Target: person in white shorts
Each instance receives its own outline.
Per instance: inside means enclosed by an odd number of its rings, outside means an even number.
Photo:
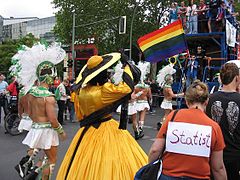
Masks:
[[[30,149],[42,149],[46,155],[48,159],[47,163],[42,167],[36,170],[34,174],[36,177],[38,173],[42,173],[42,179],[50,179],[53,172],[57,157],[57,149],[59,144],[59,140],[58,135],[59,135],[61,139],[65,139],[66,135],[62,127],[58,121],[56,116],[55,109],[56,101],[53,93],[49,92],[49,85],[53,84],[53,79],[56,75],[56,71],[55,64],[59,63],[64,59],[65,55],[65,51],[61,48],[59,44],[53,44],[48,47],[39,43],[40,44],[36,44],[31,48],[26,48],[22,55],[19,59],[18,63],[20,67],[20,83],[25,87],[27,92],[29,91],[28,99],[29,115],[33,122],[30,130],[27,135],[23,141],[23,144],[28,145]],[[31,89],[31,87],[37,78],[40,84],[36,87]]]
[[[184,96],[184,93],[174,94],[173,90],[172,92],[172,88],[171,86],[173,82],[173,78],[172,75],[168,74],[167,76],[166,74],[165,81],[166,81],[163,87],[163,92],[164,98],[162,102],[160,107],[163,109],[164,109],[164,115],[162,121],[163,124],[165,121],[166,116],[172,111],[172,99],[175,98],[182,96]]]
[[[28,98],[29,94],[26,94],[24,90],[24,88],[22,88],[19,93],[18,108],[18,113],[21,120],[20,121],[18,128],[19,131],[22,132],[25,130],[25,131],[29,131],[30,130],[32,125],[32,121],[30,117],[29,116],[29,109],[28,105],[29,107]]]
[[[136,110],[139,114],[139,119],[137,123],[137,125],[138,137],[140,138],[144,136],[143,127],[145,119],[146,112],[150,109],[150,107],[148,101],[148,100],[151,101],[152,99],[152,95],[150,87],[146,84],[142,82],[142,83],[137,84],[135,87],[134,94],[139,96],[136,96],[136,106],[135,104]]]

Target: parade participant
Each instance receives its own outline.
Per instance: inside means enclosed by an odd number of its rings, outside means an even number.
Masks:
[[[113,179],[117,180],[128,179],[133,179],[136,172],[142,165],[146,164],[147,158],[145,153],[131,135],[126,129],[127,117],[121,118],[120,120],[120,124],[112,118],[111,113],[123,102],[128,101],[130,95],[134,88],[133,78],[139,78],[138,74],[133,76],[132,72],[136,72],[134,65],[125,59],[121,59],[124,70],[122,77],[122,79],[119,84],[113,84],[108,76],[108,69],[119,61],[121,57],[121,53],[113,53],[101,56],[92,56],[88,61],[81,71],[76,81],[75,89],[77,89],[77,93],[75,101],[75,111],[81,127],[75,136],[65,156],[58,173],[57,180],[77,179],[100,180],[108,180]]]
[[[234,63],[227,63],[222,66],[220,73],[220,77],[222,85],[221,90],[214,93],[210,96],[209,102],[207,106],[206,112],[208,116],[217,122],[220,126],[222,130],[225,143],[226,143],[226,147],[223,152],[223,158],[227,173],[228,179],[231,180],[235,180],[240,179],[239,170],[240,172],[240,135],[239,137],[240,129],[240,110],[239,112],[240,106],[240,95],[237,91],[240,84],[239,69],[240,66],[238,66]]]
[[[2,107],[4,112],[5,116],[7,112],[7,103],[6,96],[8,84],[5,80],[4,82],[4,78],[5,78],[3,74],[0,73],[0,124],[1,122],[1,121]]]
[[[177,71],[173,68],[173,64],[169,64],[159,71],[158,75],[157,76],[157,81],[159,84],[159,86],[163,88],[163,92],[164,98],[162,102],[160,107],[163,109],[164,109],[164,115],[162,119],[162,122],[158,122],[157,125],[157,129],[159,130],[161,126],[161,124],[165,122],[166,117],[172,110],[172,99],[180,97],[184,95],[184,93],[175,94],[172,89],[173,80],[173,76],[172,75]]]
[[[135,88],[134,93],[136,97],[136,102],[135,106],[136,110],[139,114],[139,120],[137,121],[137,125],[136,130],[137,128],[137,133],[141,136],[143,136],[144,135],[143,130],[143,128],[145,120],[146,110],[147,112],[150,108],[148,101],[148,98],[151,103],[152,99],[152,95],[151,91],[150,86],[144,83],[140,83],[135,86]]]
[[[140,81],[135,87],[133,97],[135,96],[136,103],[135,106],[136,111],[139,113],[139,120],[135,123],[132,124],[134,125],[138,124],[136,125],[138,126],[134,127],[135,133],[137,136],[135,134],[135,138],[142,137],[144,136],[143,128],[145,119],[146,111],[148,111],[150,108],[148,101],[151,102],[152,102],[152,95],[150,86],[145,83],[144,81],[146,80],[146,76],[150,71],[150,63],[148,62],[142,62],[140,61],[137,67],[141,70],[141,74]]]
[[[28,98],[29,94],[27,94],[24,90],[24,88],[22,88],[19,93],[18,104],[18,110],[19,118],[21,119],[19,124],[18,129],[21,132],[23,132],[23,130],[29,131],[30,130],[32,125],[32,121],[29,116],[29,105]]]
[[[21,68],[19,73],[20,79],[19,83],[23,85],[28,93],[29,90],[28,100],[29,106],[29,115],[33,122],[32,126],[29,132],[22,143],[28,145],[30,149],[43,149],[48,159],[47,163],[43,166],[36,169],[34,176],[37,176],[38,173],[42,172],[42,179],[50,179],[56,162],[57,150],[59,143],[58,134],[61,139],[65,139],[66,135],[62,127],[58,121],[55,112],[55,102],[54,94],[48,91],[49,84],[52,84],[54,76],[56,76],[56,70],[55,65],[63,60],[65,56],[65,51],[57,44],[52,44],[51,46],[47,47],[41,44],[36,44],[31,48],[27,49],[20,58],[18,62]],[[38,87],[31,89],[36,79],[38,79],[40,83]]]
[[[216,180],[227,180],[226,173],[223,162],[223,150],[225,146],[223,136],[219,125],[211,119],[204,113],[208,100],[208,90],[207,85],[197,80],[186,90],[186,94],[185,98],[188,109],[183,109],[173,112],[167,116],[166,123],[163,124],[159,132],[156,139],[151,148],[149,154],[149,162],[156,160],[161,156],[162,162],[162,173],[159,180],[165,180],[172,179],[170,180],[185,179],[193,180],[202,179],[210,179],[210,171]]]

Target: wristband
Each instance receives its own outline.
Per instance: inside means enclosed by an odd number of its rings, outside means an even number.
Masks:
[[[63,128],[60,123],[59,126],[56,128],[52,128],[59,134],[65,133],[64,132]]]

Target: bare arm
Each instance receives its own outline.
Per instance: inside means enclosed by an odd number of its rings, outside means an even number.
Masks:
[[[151,88],[148,89],[148,94],[147,95],[149,99],[152,99],[152,95]]]
[[[55,101],[54,97],[47,97],[46,100],[46,115],[50,122],[53,128],[57,128],[59,125],[59,121],[58,123],[57,117],[55,111],[56,111],[55,106]]]
[[[23,111],[23,107],[21,103],[21,99],[19,99],[18,104],[18,113],[21,119]]]
[[[157,138],[151,147],[150,152],[149,150],[148,161],[149,163],[154,161],[158,159],[161,154],[163,153],[165,144],[165,139],[159,138]]]
[[[223,161],[223,151],[213,151],[211,156],[210,163],[211,169],[214,176],[214,179],[217,180],[227,180],[227,177],[225,167]]]
[[[174,94],[174,93],[170,87],[168,91],[169,95],[173,98],[176,98],[182,96],[184,96],[184,93]]]

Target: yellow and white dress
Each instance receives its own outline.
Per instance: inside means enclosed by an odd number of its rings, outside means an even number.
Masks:
[[[91,126],[84,135],[77,149],[75,148],[82,133],[84,127],[80,128],[74,138],[63,160],[57,176],[57,180],[133,180],[135,174],[143,165],[147,164],[147,156],[146,154],[127,130],[118,129],[119,123],[113,119],[101,123],[101,125],[97,128]],[[125,82],[121,82],[119,85],[115,85],[107,81],[103,86],[92,86],[88,85],[80,90],[75,100],[75,107],[78,119],[82,119],[92,113],[120,99],[130,93],[131,93],[131,89]],[[132,76],[129,68],[126,66],[125,71]]]

